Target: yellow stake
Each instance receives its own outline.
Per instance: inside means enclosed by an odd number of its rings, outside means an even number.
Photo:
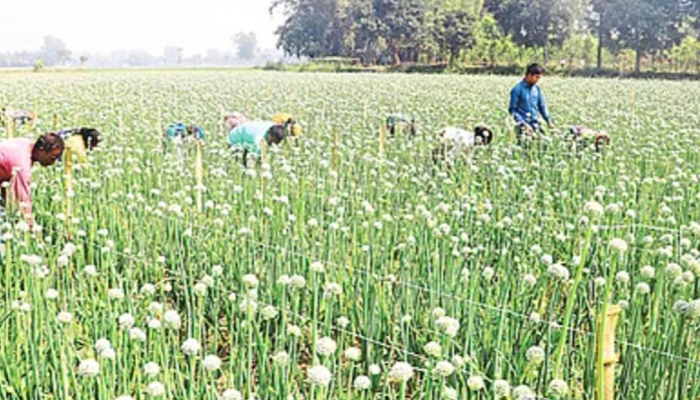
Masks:
[[[57,132],[59,128],[58,127],[59,122],[58,120],[58,116],[57,114],[53,114],[52,121],[52,130],[55,132]]]
[[[197,210],[201,213],[203,211],[202,202],[203,176],[203,171],[202,148],[202,144],[201,140],[196,140],[196,150],[195,171],[197,184],[196,191]]]

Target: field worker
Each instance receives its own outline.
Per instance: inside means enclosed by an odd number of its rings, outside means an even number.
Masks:
[[[402,114],[392,114],[387,117],[386,122],[386,130],[391,136],[395,136],[397,130],[402,132],[406,131],[412,136],[410,137],[415,137],[418,131],[416,123],[415,118]]]
[[[203,129],[194,125],[186,125],[182,123],[172,123],[167,127],[165,134],[165,149],[170,144],[174,145],[177,150],[178,158],[181,162],[184,158],[183,147],[185,142],[191,140],[204,140],[205,135]]]
[[[272,118],[272,122],[276,124],[283,125],[289,127],[289,131],[288,134],[292,137],[298,138],[302,136],[303,131],[302,127],[291,114],[285,113],[281,113],[276,115]]]
[[[57,133],[47,133],[35,141],[21,138],[15,139],[10,139],[0,142],[0,182],[2,186],[2,192],[3,208],[7,207],[9,200],[19,205],[20,213],[32,222],[32,201],[31,192],[32,164],[37,163],[43,166],[51,166],[62,156],[64,149],[64,141]]]
[[[453,163],[462,157],[467,157],[471,154],[473,149],[478,146],[487,146],[492,143],[494,136],[493,132],[489,128],[482,126],[477,126],[473,132],[468,130],[454,127],[448,127],[442,130],[440,134],[438,143],[433,151],[433,160],[436,164],[442,161]]]
[[[610,145],[611,143],[610,135],[606,132],[602,131],[598,131],[584,126],[572,126],[569,131],[572,139],[578,144],[580,148],[585,148],[593,145],[596,152],[600,152],[604,147]]]
[[[247,120],[243,113],[238,112],[231,112],[233,113],[228,113],[224,115],[224,125],[228,132],[233,129],[248,121]]]
[[[521,144],[524,134],[532,135],[536,132],[540,133],[544,132],[539,122],[540,114],[547,123],[550,128],[554,128],[554,124],[548,111],[543,93],[538,83],[544,73],[544,69],[539,64],[532,64],[527,67],[525,78],[512,89],[511,94],[509,110],[510,115],[514,118],[517,125],[516,130],[518,143]]]
[[[74,156],[79,164],[83,164],[87,163],[87,152],[95,149],[99,144],[101,142],[100,133],[96,128],[82,128],[62,131],[58,133],[64,141],[64,156],[66,168],[70,168],[72,165]]]
[[[36,120],[36,116],[34,113],[23,110],[8,110],[7,108],[3,107],[0,114],[0,122],[3,125],[7,124],[7,119],[12,120],[15,126],[19,126],[28,124],[33,126]]]
[[[263,140],[268,145],[276,145],[284,141],[289,134],[289,125],[277,124],[273,122],[258,121],[247,122],[238,126],[229,133],[228,139],[228,143],[231,148],[243,151],[243,165],[247,167],[247,157],[250,152],[259,157],[261,154],[261,147]]]

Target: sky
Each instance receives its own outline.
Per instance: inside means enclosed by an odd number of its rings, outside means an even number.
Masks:
[[[168,45],[183,47],[185,56],[204,53],[208,48],[232,49],[231,36],[240,31],[252,31],[256,33],[260,48],[273,48],[276,43],[275,30],[284,19],[281,15],[270,16],[269,9],[273,0],[47,0],[2,0],[0,10],[0,52],[23,50],[37,50],[42,46],[44,36],[49,35],[63,39],[74,55],[84,52],[106,54],[118,49],[142,49],[160,56]]]

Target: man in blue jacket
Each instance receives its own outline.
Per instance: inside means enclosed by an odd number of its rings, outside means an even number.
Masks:
[[[509,109],[509,113],[513,116],[517,125],[517,133],[518,143],[521,143],[524,133],[530,134],[543,131],[539,122],[540,114],[550,128],[555,127],[547,108],[544,96],[541,88],[537,85],[539,81],[544,74],[544,68],[537,64],[530,64],[527,69],[525,78],[512,89]]]

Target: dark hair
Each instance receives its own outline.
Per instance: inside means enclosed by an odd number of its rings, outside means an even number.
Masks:
[[[480,141],[477,141],[477,144],[484,145],[489,145],[493,140],[494,135],[492,131],[488,128],[483,126],[477,126],[475,129],[475,138],[480,139]]]
[[[81,128],[72,134],[82,136],[86,149],[91,149],[97,146],[101,142],[100,133],[97,129],[91,128]]]
[[[48,152],[60,148],[62,151],[64,148],[64,142],[60,135],[53,133],[47,133],[38,138],[39,139],[35,142],[34,149],[36,150]]]
[[[538,63],[534,63],[529,65],[528,64],[526,71],[526,75],[542,75],[545,73],[545,69],[540,65]]]
[[[270,145],[274,145],[280,143],[285,140],[288,134],[287,128],[282,125],[275,125],[269,129],[265,137],[266,142]]]

